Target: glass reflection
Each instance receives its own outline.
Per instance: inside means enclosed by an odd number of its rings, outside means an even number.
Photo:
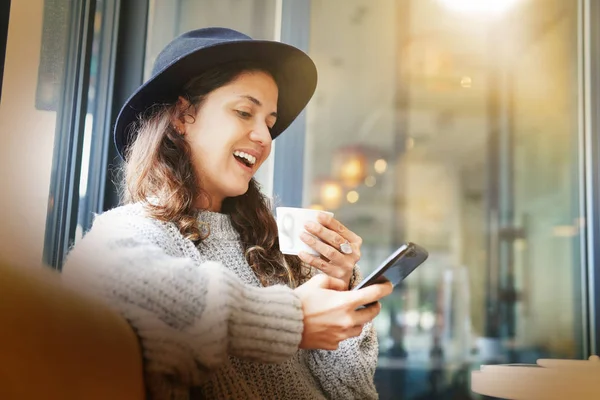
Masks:
[[[380,361],[376,377],[381,399],[473,398],[469,385],[470,370],[486,363],[533,362],[540,357],[577,358],[581,355],[580,228],[578,157],[578,101],[577,2],[539,1],[486,2],[468,10],[477,2],[430,0],[392,0],[370,1],[312,0],[310,54],[320,68],[319,86],[307,113],[307,125],[304,205],[336,211],[336,216],[364,238],[362,267],[366,275],[404,241],[418,242],[430,252],[429,260],[406,280],[385,303],[381,316],[376,321],[380,339]]]

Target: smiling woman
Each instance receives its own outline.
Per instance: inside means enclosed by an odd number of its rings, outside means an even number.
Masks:
[[[331,217],[310,230],[324,241],[313,247],[328,258],[325,269],[320,258],[306,260],[280,252],[276,223],[270,205],[253,176],[270,154],[272,140],[283,132],[307,104],[316,87],[316,68],[308,56],[296,48],[277,42],[257,41],[231,29],[209,28],[188,32],[175,39],[159,54],[151,78],[137,89],[121,110],[114,133],[117,150],[125,160],[123,194],[124,205],[102,214],[68,256],[62,276],[76,288],[95,293],[122,313],[138,333],[145,358],[145,375],[150,398],[260,398],[321,399],[376,398],[373,376],[377,360],[377,338],[370,322],[381,310],[377,301],[391,292],[391,285],[382,284],[355,291],[347,290],[356,279],[360,238]],[[343,241],[341,235],[352,243],[353,252],[342,254],[339,246]],[[324,273],[318,275],[311,265]],[[289,384],[280,384],[283,376]]]

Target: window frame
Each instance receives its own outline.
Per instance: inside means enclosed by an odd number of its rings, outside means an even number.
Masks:
[[[142,83],[145,48],[138,44],[146,42],[148,0],[104,0],[101,32],[102,54],[98,68],[98,89],[88,173],[87,196],[79,202],[79,184],[81,176],[84,128],[87,111],[94,24],[97,0],[73,1],[69,30],[70,36],[67,53],[64,91],[59,110],[54,149],[44,247],[43,263],[60,271],[65,256],[75,240],[77,224],[81,222],[84,232],[90,228],[95,214],[101,213],[119,204],[117,183],[121,162],[112,141],[112,129],[121,106],[135,89]]]
[[[580,170],[585,180],[582,209],[586,211],[582,217],[583,224],[580,229],[585,238],[582,253],[582,289],[584,294],[582,304],[585,325],[583,355],[591,355],[600,353],[600,320],[597,313],[600,308],[600,276],[595,267],[600,260],[600,77],[597,72],[600,67],[600,5],[597,1],[585,0],[580,0],[579,4],[580,8],[581,49],[583,53],[582,77],[580,83],[581,99],[583,114],[583,126],[580,143],[580,150],[583,161]]]
[[[60,270],[64,258],[73,242],[75,235],[79,202],[79,182],[85,121],[87,107],[93,34],[94,16],[96,8],[96,0],[72,1],[70,11],[64,77],[58,106],[48,206],[43,256],[43,263]]]

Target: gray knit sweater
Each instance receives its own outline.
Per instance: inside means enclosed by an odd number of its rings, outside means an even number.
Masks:
[[[368,399],[377,398],[373,380],[377,359],[377,341],[372,325],[368,324],[360,337],[343,341],[337,351],[311,350],[298,350],[303,328],[301,303],[291,288],[281,285],[263,288],[245,260],[238,234],[232,227],[229,217],[223,214],[204,212],[199,217],[210,229],[210,236],[197,247],[181,235],[174,224],[161,222],[147,216],[141,203],[116,208],[96,217],[92,228],[71,251],[63,268],[63,280],[77,289],[97,295],[114,307],[129,321],[139,338],[143,350],[146,385],[151,398],[156,400],[169,399]]]

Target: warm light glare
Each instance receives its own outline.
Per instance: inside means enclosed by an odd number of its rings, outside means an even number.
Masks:
[[[340,177],[344,183],[348,186],[355,186],[361,181],[364,176],[364,165],[361,159],[357,158],[350,158],[342,165],[340,173]]]
[[[496,15],[505,13],[520,0],[437,0],[450,10],[467,14],[479,14]]]
[[[364,182],[367,187],[374,187],[376,183],[376,178],[373,176],[369,176],[365,178],[365,182]]]
[[[325,208],[320,204],[313,204],[308,207],[311,209],[321,211],[325,211]]]
[[[359,200],[359,196],[358,192],[354,191],[349,191],[351,192],[348,192],[346,197],[348,202],[351,203],[355,203]]]
[[[377,173],[382,174],[386,171],[387,167],[387,162],[383,159],[378,159],[374,164],[374,168]]]
[[[472,84],[472,80],[469,76],[465,76],[461,78],[461,82],[460,83],[462,88],[471,88]]]
[[[340,203],[342,196],[342,189],[340,184],[336,182],[325,182],[321,188],[320,195],[321,201],[324,206],[329,209],[334,209],[338,207]]]

